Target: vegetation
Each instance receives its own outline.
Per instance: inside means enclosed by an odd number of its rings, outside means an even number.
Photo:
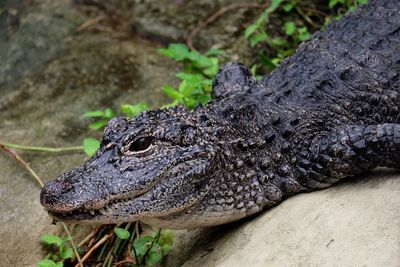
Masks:
[[[128,263],[139,267],[144,266],[153,266],[159,263],[166,254],[171,250],[173,242],[173,231],[169,230],[160,230],[148,235],[140,236],[138,224],[126,223],[126,224],[117,226],[109,225],[95,228],[81,244],[78,248],[79,252],[86,255],[80,261],[92,264],[101,263],[101,266],[114,266],[116,261],[119,264]],[[36,265],[39,267],[61,267],[76,262],[76,257],[71,246],[69,244],[71,237],[62,238],[56,235],[43,235],[41,241],[51,252]],[[98,248],[95,252],[92,248]]]
[[[301,42],[308,41],[311,37],[310,30],[314,31],[318,29],[326,27],[332,20],[339,19],[347,12],[355,9],[358,5],[365,4],[368,0],[330,0],[328,6],[327,13],[308,7],[304,7],[300,0],[271,0],[270,6],[263,11],[256,21],[248,26],[244,32],[244,37],[249,41],[251,46],[257,48],[258,54],[258,63],[252,67],[253,73],[256,74],[256,70],[261,69],[267,72],[271,71],[277,67],[285,58],[292,55]],[[275,12],[279,12],[280,17],[283,21],[282,31],[269,34],[268,30],[271,26],[271,15]]]

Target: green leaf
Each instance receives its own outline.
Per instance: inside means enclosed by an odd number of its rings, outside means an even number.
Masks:
[[[41,240],[42,243],[46,245],[50,245],[54,244],[58,246],[59,247],[63,242],[63,240],[59,237],[55,235],[43,235],[40,240]]]
[[[153,251],[150,251],[146,258],[146,265],[153,266],[160,262],[162,258],[162,256],[160,252],[158,252],[151,250]]]
[[[162,87],[162,91],[169,97],[175,100],[180,100],[181,102],[182,96],[177,90],[176,90],[172,87],[168,85]]]
[[[252,24],[250,25],[245,29],[244,36],[246,39],[250,39],[248,38],[257,30],[258,26],[257,24]]]
[[[269,7],[272,11],[272,12],[276,10],[284,0],[272,0],[271,2],[271,6]]]
[[[67,248],[60,253],[61,258],[65,260],[66,259],[72,258],[74,254],[73,251],[74,250],[70,247]]]
[[[285,39],[277,37],[272,39],[271,38],[270,42],[272,46],[276,48],[277,47],[287,46],[288,44],[288,43]]]
[[[88,117],[101,118],[101,117],[110,119],[115,116],[115,115],[114,111],[110,108],[107,108],[103,111],[100,110],[94,111],[85,112],[83,115],[84,117]]]
[[[64,265],[61,265],[61,266],[57,264],[53,261],[49,259],[44,259],[40,260],[37,264],[37,267],[61,267]]]
[[[252,69],[250,69],[253,76],[257,75],[257,66],[258,68],[257,64],[255,64],[250,68]]]
[[[204,92],[208,94],[209,93],[211,93],[212,84],[213,80],[209,79],[203,79],[201,85],[202,88]]]
[[[297,28],[295,23],[293,22],[285,22],[284,26],[286,35],[290,36],[294,34],[296,30],[296,28]]]
[[[194,109],[198,104],[198,101],[194,98],[184,98],[184,103],[186,107],[190,109]]]
[[[90,128],[94,130],[98,130],[103,129],[105,125],[107,125],[108,120],[99,120],[101,121],[97,121],[90,124],[89,127]]]
[[[204,69],[203,72],[205,75],[211,78],[216,77],[214,76],[218,73],[219,67],[219,59],[217,58],[210,58],[210,63],[211,63],[208,68]]]
[[[85,112],[83,115],[83,117],[104,117],[105,115],[104,111],[98,110],[97,111],[93,111]]]
[[[194,87],[199,86],[201,85],[202,81],[202,75],[198,74],[184,73],[177,73],[176,76],[184,81],[186,81],[189,85]]]
[[[164,256],[172,249],[172,246],[167,244],[165,244],[161,246],[161,255]]]
[[[110,119],[114,117],[115,115],[114,111],[110,108],[106,108],[104,111],[104,117]]]
[[[153,237],[149,236],[144,236],[134,241],[133,244],[134,247],[137,255],[139,257],[143,256],[147,251],[151,244],[154,239]]]
[[[201,70],[205,68],[207,68],[213,65],[213,63],[212,58],[207,57],[203,56],[202,56],[197,59],[198,60],[193,60],[192,63],[193,67]]]
[[[174,100],[173,102],[166,104],[161,107],[162,109],[167,108],[169,108],[177,105],[181,103],[181,101],[179,100]]]
[[[91,157],[92,156],[94,155],[99,148],[100,146],[100,142],[97,140],[93,138],[85,138],[83,142],[83,149],[86,154]]]
[[[357,0],[357,3],[360,5],[366,4],[368,1],[369,0]]]
[[[271,63],[275,65],[277,67],[280,63],[282,60],[281,58],[277,57],[272,59],[271,58]]]
[[[172,246],[174,237],[174,231],[170,230],[163,230],[162,233],[159,244],[167,244],[171,246]]]
[[[332,8],[338,4],[338,0],[330,0],[328,6],[330,7],[328,8]]]
[[[118,237],[119,238],[125,240],[129,239],[130,235],[129,231],[123,228],[116,227],[115,229],[114,227],[114,231],[115,233]]]
[[[149,107],[146,103],[142,102],[139,103],[134,105],[125,104],[120,106],[120,111],[126,115],[126,116],[131,117],[135,116],[140,113],[144,111],[149,109]]]
[[[171,58],[177,61],[182,61],[188,57],[190,52],[189,51],[188,47],[186,45],[177,43],[172,43],[171,45],[170,43],[167,49],[160,49],[159,51],[166,56]]]
[[[189,59],[188,60],[193,62],[198,61],[199,61],[204,57],[201,55],[196,51],[192,51],[188,53],[187,54],[185,59]]]
[[[159,52],[165,56],[172,58],[173,56],[173,52],[171,51],[167,48],[161,48],[157,50],[159,51]]]
[[[182,96],[183,95],[185,97],[189,97],[193,91],[193,90],[197,88],[194,86],[186,80],[183,80],[179,86],[179,88],[178,89]]]
[[[72,237],[70,236],[68,236],[64,238],[63,241],[64,243],[72,240]]]
[[[298,28],[298,37],[302,42],[307,41],[311,38],[311,34],[308,31],[307,27],[300,27],[302,28]]]
[[[285,3],[284,5],[283,3],[283,8],[285,12],[290,12],[294,7],[295,6],[291,3]]]
[[[251,46],[253,46],[254,47],[257,43],[267,40],[268,37],[266,33],[264,32],[254,35],[250,38],[250,42]]]
[[[348,12],[353,12],[356,8],[356,6],[352,5],[348,7]]]

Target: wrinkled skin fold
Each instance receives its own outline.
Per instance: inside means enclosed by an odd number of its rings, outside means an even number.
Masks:
[[[213,91],[214,100],[205,106],[191,111],[181,107],[145,112],[130,120],[120,117],[112,119],[106,127],[99,152],[81,166],[62,175],[44,186],[40,198],[42,205],[57,220],[84,223],[113,223],[140,220],[165,228],[188,228],[209,226],[231,222],[266,209],[295,194],[323,189],[343,179],[357,175],[379,166],[400,169],[400,0],[371,0],[368,4],[330,25],[326,31],[314,34],[312,40],[300,46],[295,55],[284,61],[278,69],[257,82],[247,67],[237,62],[229,63],[220,70],[214,82]]]

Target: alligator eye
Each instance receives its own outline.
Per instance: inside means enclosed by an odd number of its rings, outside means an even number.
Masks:
[[[138,152],[143,151],[147,149],[151,146],[154,139],[154,137],[142,137],[138,139],[131,143],[130,147],[129,145],[129,150],[133,152]]]

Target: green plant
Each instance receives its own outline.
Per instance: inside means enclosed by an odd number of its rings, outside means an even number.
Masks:
[[[93,138],[85,138],[83,141],[83,149],[85,153],[89,156],[93,156],[96,153],[100,146],[100,142],[97,139]]]
[[[77,247],[78,251],[86,251],[87,254],[81,258],[81,262],[88,260],[88,255],[98,262],[102,262],[102,266],[112,266],[119,262],[123,262],[130,263],[134,266],[138,267],[149,266],[153,266],[159,263],[166,254],[171,250],[174,236],[174,232],[170,230],[159,230],[151,234],[142,236],[139,235],[139,223],[126,223],[124,227],[120,225],[119,226],[105,225],[91,232],[88,236],[94,240],[90,248],[97,247],[99,248],[97,254],[93,254],[92,249],[81,247]],[[42,244],[51,249],[51,252],[43,259],[37,263],[37,267],[63,267],[65,262],[68,266],[75,262],[76,258],[70,245],[69,247],[70,238],[64,238],[54,235],[45,235],[41,237]],[[88,240],[87,236],[84,240]],[[85,244],[85,241],[80,243]]]
[[[365,4],[369,1],[367,0],[329,0],[328,6],[330,10],[332,13],[332,15],[325,18],[325,20],[324,27],[325,27],[334,20],[338,20],[343,17],[343,15],[347,12],[352,11],[360,5]]]
[[[37,263],[37,267],[60,267],[64,266],[64,261],[69,260],[73,261],[75,256],[72,247],[69,245],[70,237],[64,238],[64,239],[58,236],[54,235],[43,235],[41,238],[41,242],[46,246],[50,248],[51,252],[43,259]]]
[[[153,266],[160,262],[163,257],[171,250],[173,241],[173,231],[167,230],[162,231],[160,230],[153,234],[144,236],[138,239],[133,242],[132,252],[135,256],[137,266]]]
[[[298,1],[294,0],[272,0],[270,6],[266,9],[263,12],[256,21],[245,29],[244,35],[245,39],[249,40],[251,46],[255,47],[261,44],[266,45],[270,48],[270,52],[268,54],[260,49],[260,61],[268,70],[272,70],[278,66],[282,60],[294,53],[295,49],[299,43],[310,39],[311,35],[308,31],[307,27],[298,25],[293,21],[287,21],[284,23],[283,32],[285,38],[278,36],[273,37],[268,34],[265,29],[265,25],[268,24],[270,15],[281,7],[287,14],[293,10],[295,10],[308,21],[310,18],[302,12],[298,5]]]
[[[184,72],[181,72],[175,75],[182,80],[177,89],[169,85],[162,86],[162,91],[174,101],[164,106],[165,108],[179,104],[184,104],[187,108],[192,109],[200,104],[204,105],[211,100],[211,93],[212,81],[219,69],[219,60],[216,56],[225,54],[225,51],[214,49],[208,50],[205,54],[201,54],[196,51],[190,51],[186,45],[173,43],[166,48],[158,50],[164,55],[178,62],[182,62],[184,67]]]
[[[97,119],[89,125],[89,128],[96,130],[102,130],[109,120],[116,116],[116,112],[115,112],[110,108],[105,108],[107,109],[85,112],[82,117],[88,118],[92,118]],[[128,104],[124,104],[120,106],[120,112],[128,117],[133,117],[141,112],[149,109],[149,107],[146,103],[140,102],[140,103],[133,105]],[[85,153],[89,156],[93,156],[100,146],[100,142],[93,138],[85,138],[83,142],[83,149]]]
[[[367,0],[329,0],[329,4],[328,5],[331,9],[341,4],[342,6],[346,8],[346,11],[352,11],[359,5],[365,4],[369,1]]]
[[[224,50],[212,49],[208,50],[206,53],[202,54],[196,51],[190,51],[186,45],[182,44],[172,43],[168,47],[159,50],[162,54],[178,62],[183,63],[184,71],[175,75],[182,80],[177,89],[169,85],[164,85],[161,90],[173,101],[162,107],[170,107],[180,104],[184,105],[191,110],[200,104],[204,105],[211,100],[211,94],[212,82],[219,69],[219,60],[217,56],[225,55]],[[83,116],[86,118],[96,119],[88,127],[94,130],[101,130],[111,118],[115,117],[116,113],[110,107],[106,109],[86,112]],[[144,101],[134,105],[126,104],[121,105],[119,111],[127,117],[132,117],[150,108]],[[85,138],[83,144],[83,150],[89,156],[93,156],[100,146],[100,142],[93,138]]]
[[[264,25],[269,19],[269,15],[275,11],[280,6],[283,1],[284,0],[272,0],[270,6],[263,11],[263,12],[255,22],[246,28],[244,33],[244,37],[249,40],[252,46],[254,46],[259,43],[264,41],[268,41],[271,39],[270,38],[264,29]]]
[[[265,9],[255,22],[249,25],[244,32],[244,36],[250,43],[252,47],[258,46],[259,54],[259,64],[253,69],[259,69],[263,66],[268,71],[275,69],[283,60],[294,53],[297,46],[301,43],[310,39],[311,35],[306,24],[313,28],[323,28],[333,20],[331,19],[337,19],[344,15],[346,12],[354,10],[358,5],[365,4],[368,0],[330,0],[328,4],[329,14],[308,7],[298,0],[271,0],[269,7]],[[285,21],[281,31],[273,35],[267,32],[270,20],[270,15],[278,11],[284,14],[280,17]]]

